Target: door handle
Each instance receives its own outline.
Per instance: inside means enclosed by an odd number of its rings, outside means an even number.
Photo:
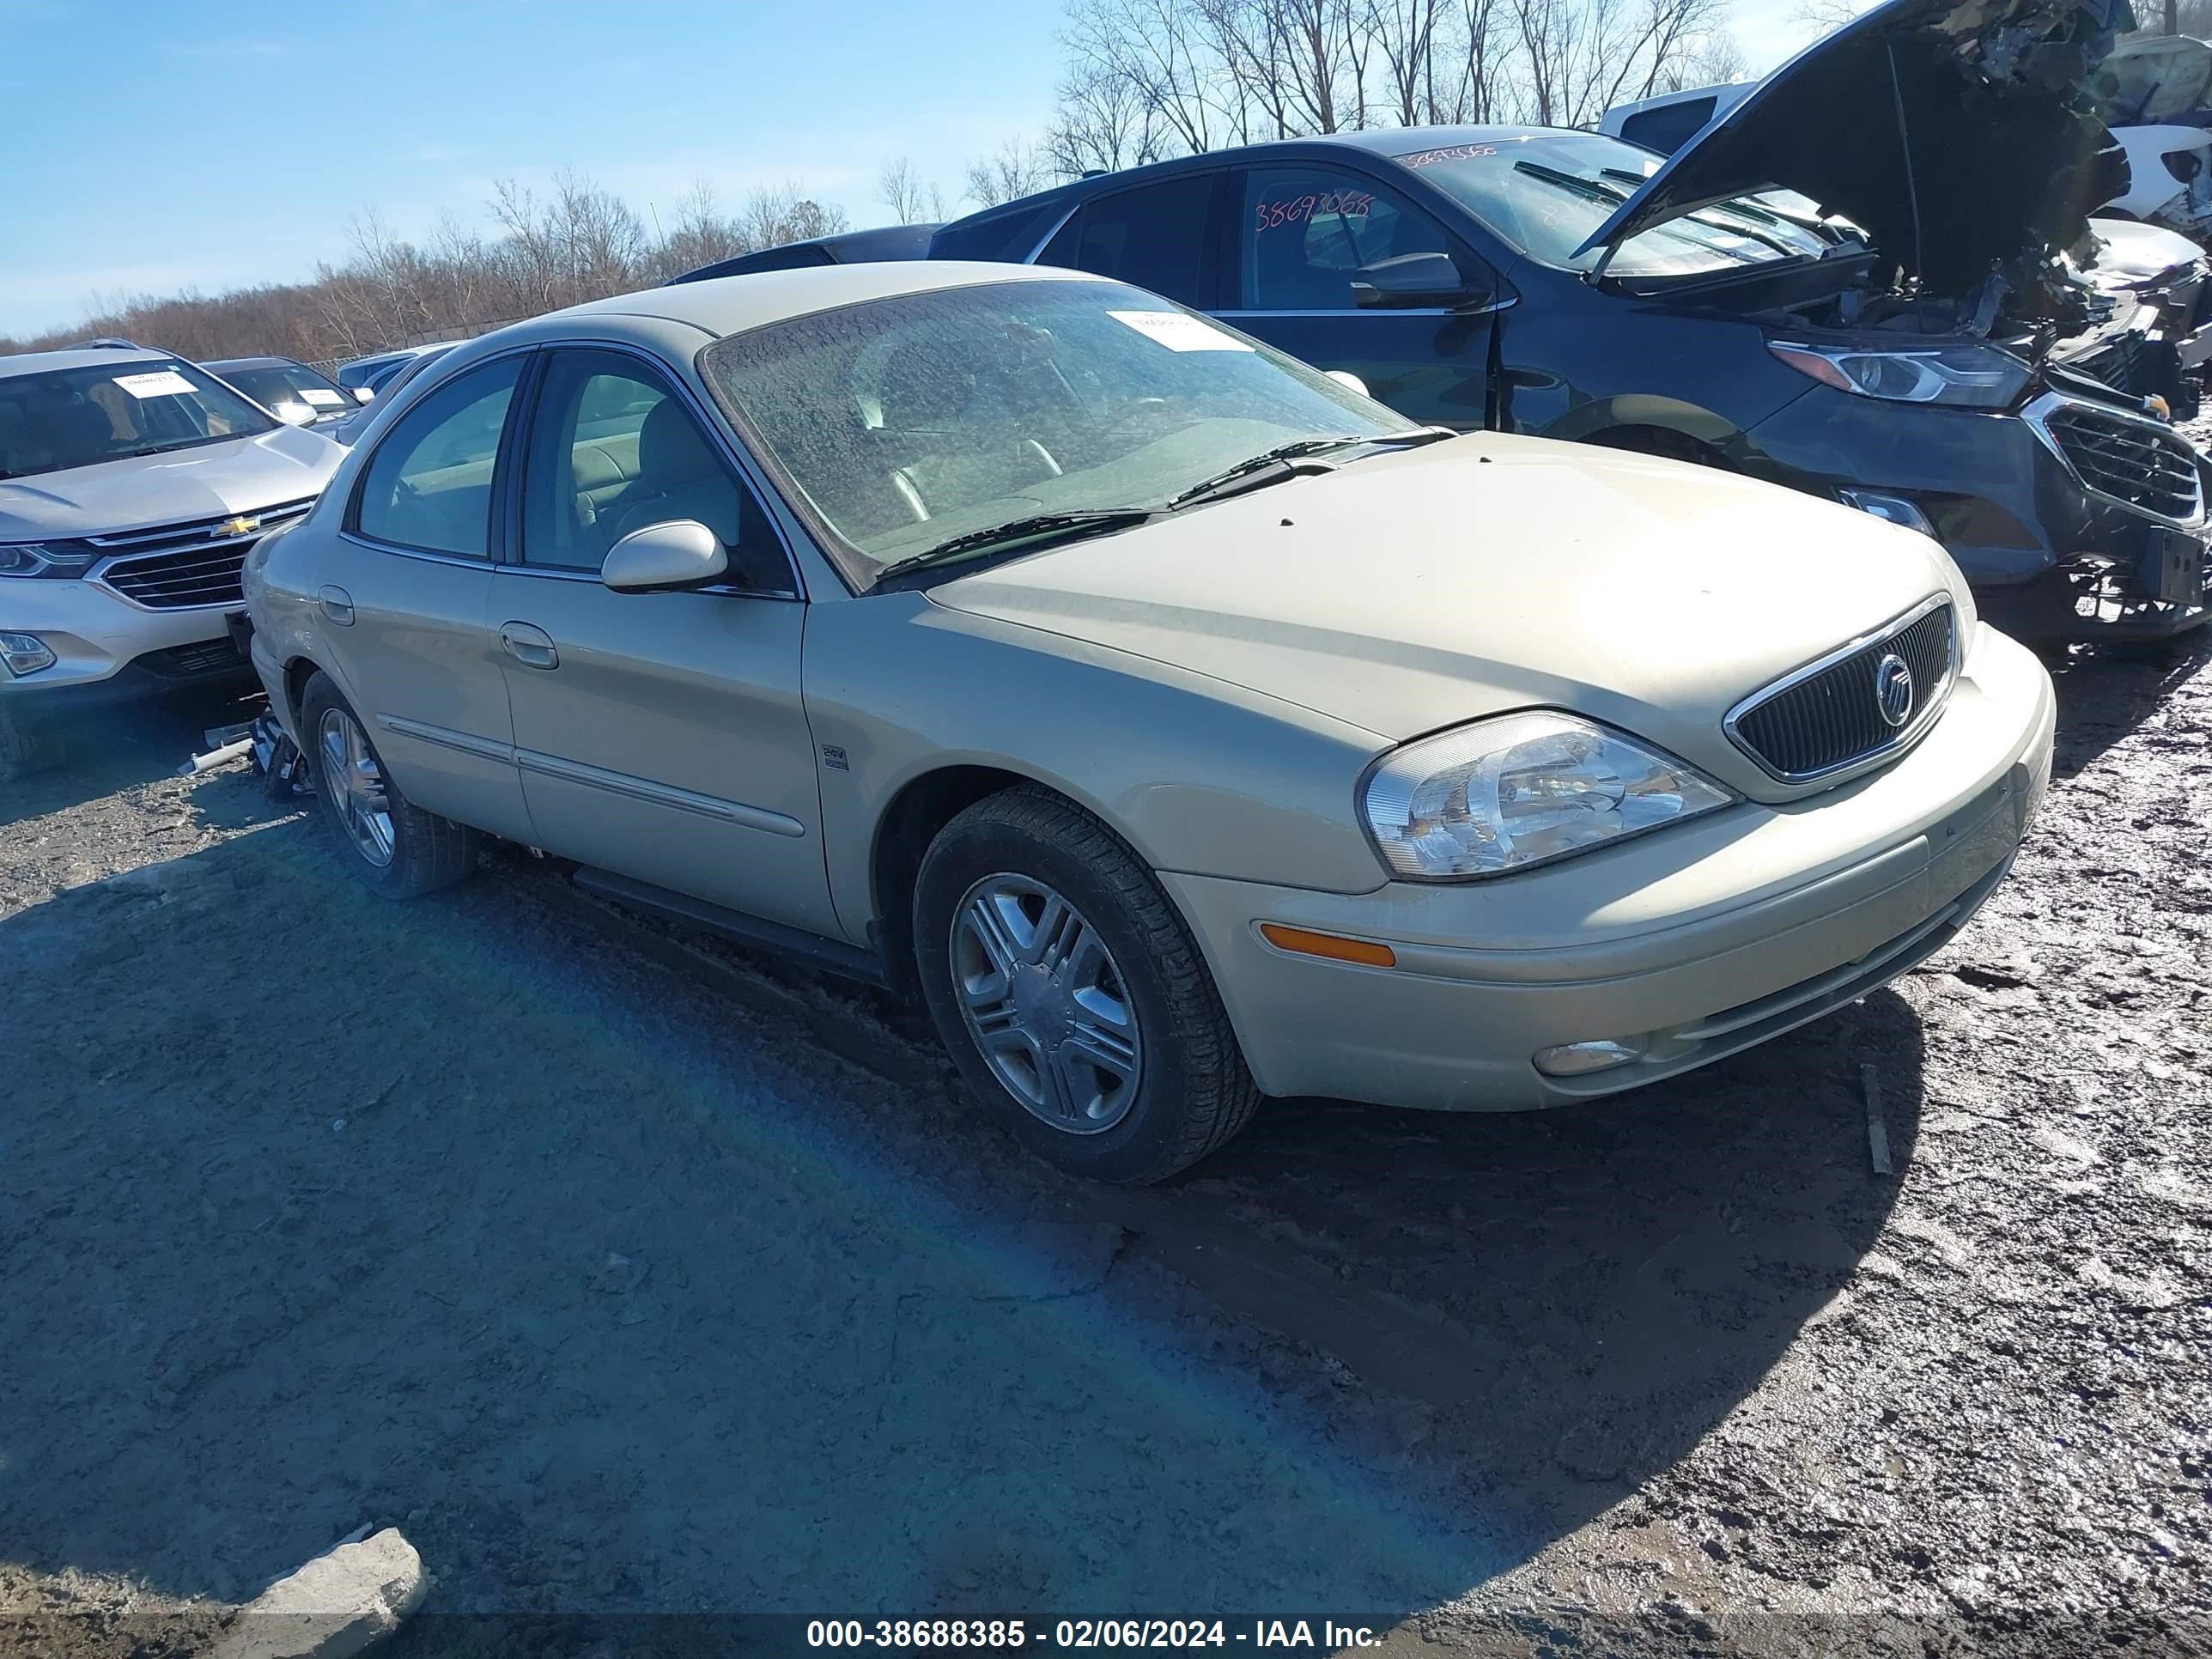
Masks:
[[[523,665],[536,669],[550,670],[557,668],[560,660],[553,640],[543,630],[527,623],[509,622],[501,625],[500,641],[508,655]]]
[[[321,611],[330,621],[337,625],[349,626],[355,622],[355,608],[350,595],[342,587],[327,585],[319,587],[319,602]]]

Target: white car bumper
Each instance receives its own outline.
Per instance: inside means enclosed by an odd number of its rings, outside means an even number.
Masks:
[[[19,677],[0,664],[0,693],[20,714],[58,712],[81,704],[121,701],[241,671],[246,665],[229,648],[226,617],[242,605],[164,611],[143,608],[89,580],[0,579],[0,633],[32,635],[55,655],[54,663]],[[221,645],[223,651],[194,648]]]

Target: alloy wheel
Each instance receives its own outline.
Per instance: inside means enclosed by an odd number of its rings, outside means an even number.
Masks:
[[[396,842],[389,796],[382,773],[357,720],[344,708],[331,708],[324,712],[318,733],[325,784],[332,808],[362,857],[375,868],[385,868],[392,863]]]
[[[1125,981],[1099,932],[1064,896],[1032,877],[1004,872],[987,876],[971,886],[954,911],[950,946],[953,985],[968,1030],[996,1077],[1036,1118],[1066,1133],[1097,1134],[1110,1129],[1128,1113],[1141,1080],[1143,1054],[1135,1012]]]

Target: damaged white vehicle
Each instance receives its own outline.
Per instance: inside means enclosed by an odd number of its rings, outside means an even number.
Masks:
[[[2129,40],[2114,48],[2094,84],[2097,112],[2126,155],[2129,169],[2128,188],[2105,204],[2102,211],[2202,235],[2212,226],[2212,132],[2206,130],[2208,88],[2212,88],[2212,46],[2187,36],[2167,36]]]

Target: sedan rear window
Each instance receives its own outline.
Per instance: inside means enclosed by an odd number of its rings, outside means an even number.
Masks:
[[[844,545],[875,568],[952,538],[1035,514],[1157,507],[1209,476],[1285,442],[1312,438],[1352,440],[1413,431],[1414,426],[1311,368],[1155,295],[1117,283],[1030,280],[912,294],[792,319],[728,337],[702,352],[700,368],[709,386]]]
[[[138,359],[0,378],[0,479],[33,476],[198,446],[272,430],[275,423],[245,398],[194,365],[180,362]]]
[[[1545,264],[1573,270],[1589,270],[1599,261],[1601,250],[1578,256],[1577,251],[1661,165],[1662,158],[1640,147],[1597,134],[1561,132],[1459,144],[1405,155],[1397,159],[1457,201],[1504,240]],[[1736,198],[1670,222],[1626,240],[1606,270],[1620,276],[1688,276],[1795,258],[1818,258],[1832,245],[1814,231],[1751,198]]]

